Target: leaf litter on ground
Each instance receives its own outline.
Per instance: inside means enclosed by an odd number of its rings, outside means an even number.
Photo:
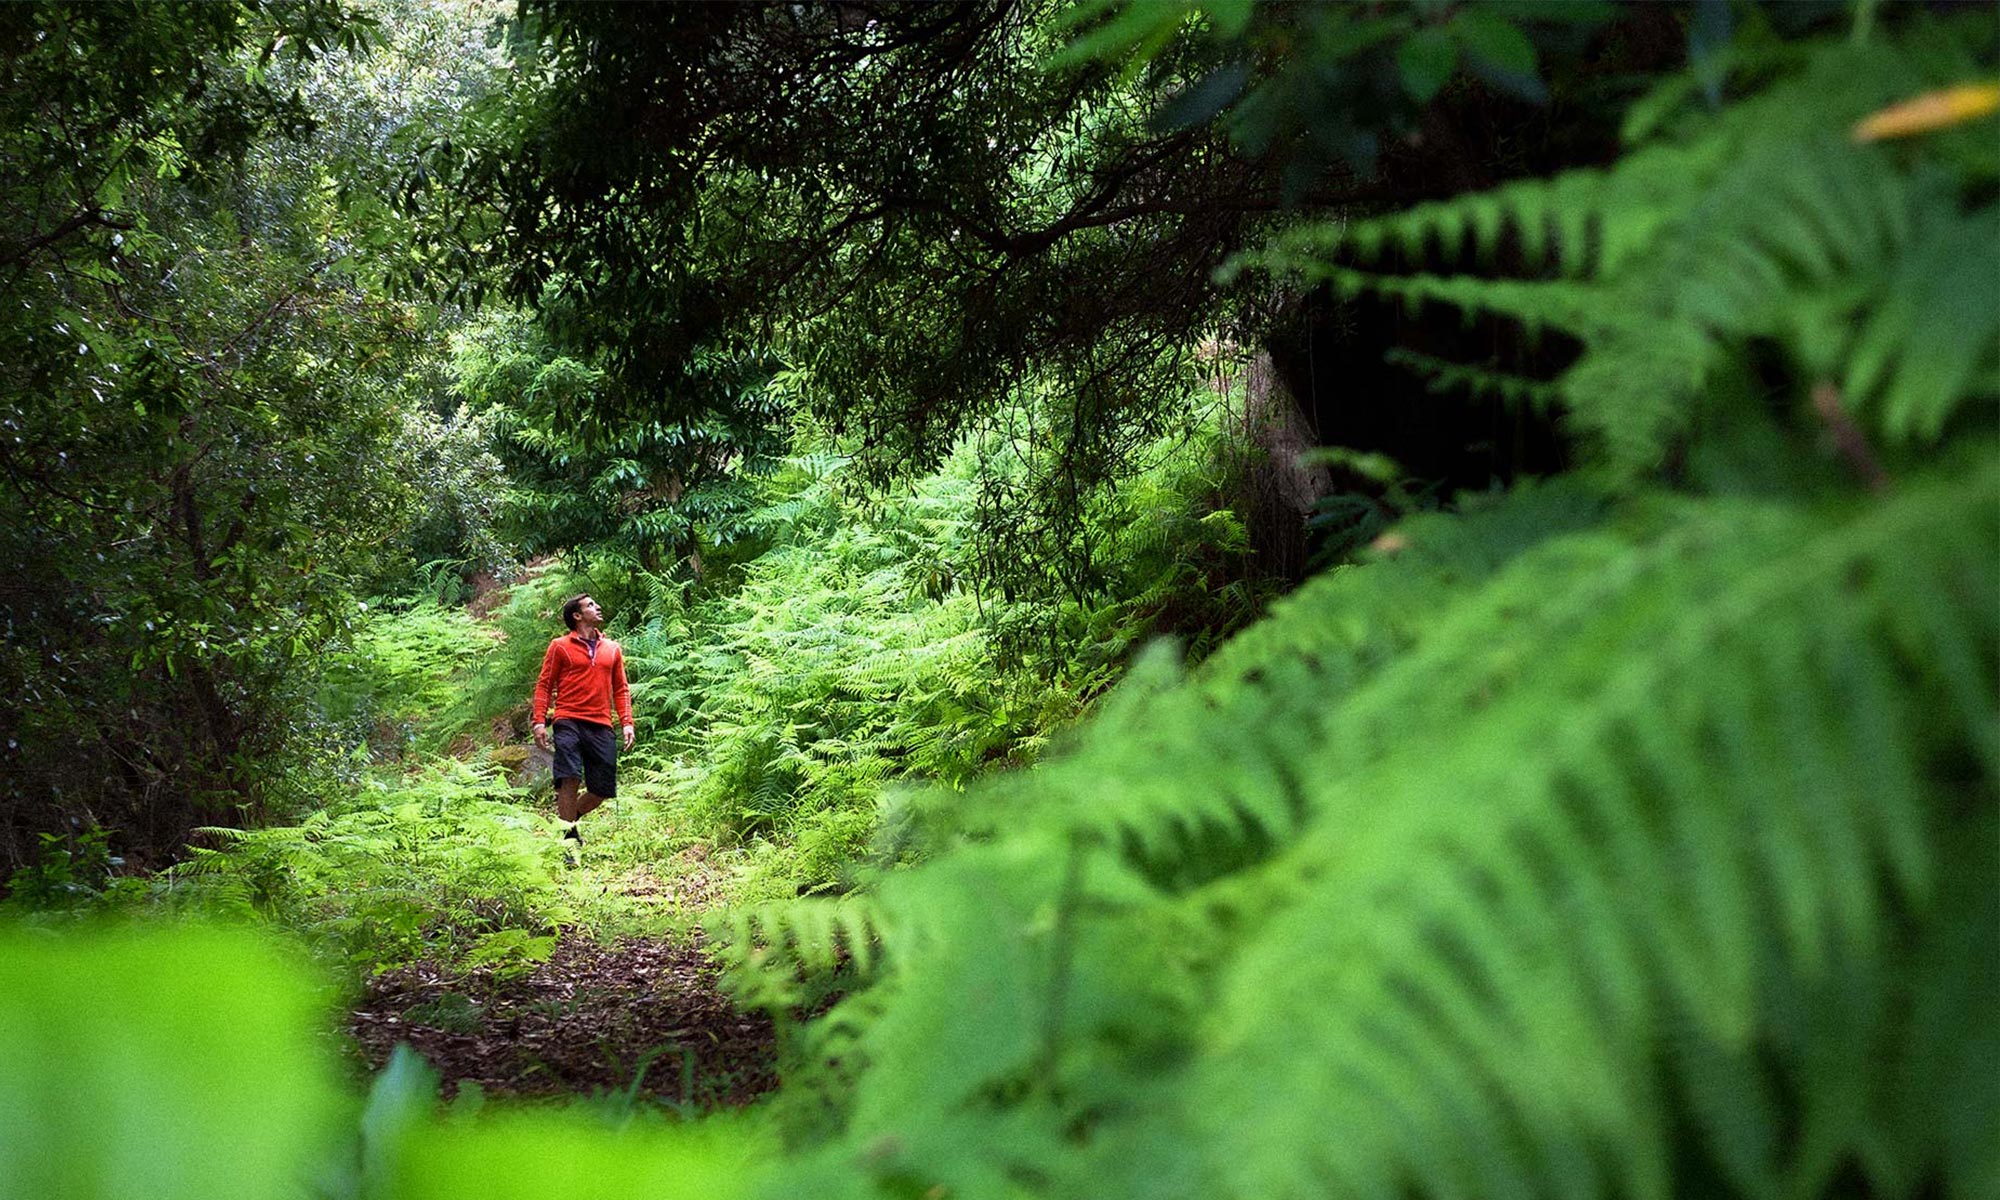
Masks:
[[[439,1072],[448,1097],[470,1082],[492,1097],[553,1098],[628,1093],[684,1110],[744,1106],[776,1086],[775,1032],[768,1016],[739,1011],[720,985],[719,973],[692,933],[680,939],[634,938],[608,945],[572,932],[561,938],[549,958],[526,973],[448,971],[426,962],[390,970],[372,978],[350,1019],[349,1032],[370,1071],[382,1069],[398,1044],[407,1043]]]

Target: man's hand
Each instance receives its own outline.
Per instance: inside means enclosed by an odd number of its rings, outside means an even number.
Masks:
[[[634,725],[628,723],[623,726],[623,748],[627,750],[631,749],[634,744],[636,731]]]
[[[537,722],[532,725],[532,737],[536,745],[545,750],[552,750],[547,725]]]

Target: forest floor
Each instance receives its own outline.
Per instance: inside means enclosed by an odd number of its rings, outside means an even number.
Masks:
[[[742,1105],[776,1086],[774,1033],[768,1017],[739,1011],[718,985],[717,972],[694,939],[631,938],[607,943],[573,932],[562,937],[551,957],[523,974],[445,973],[426,963],[395,969],[371,979],[348,1028],[370,1070],[382,1068],[396,1044],[407,1042],[441,1073],[447,1097],[472,1081],[487,1095],[548,1098],[631,1095],[686,1110]]]
[[[575,886],[603,894],[618,919],[564,926],[546,960],[502,968],[456,969],[427,960],[382,971],[366,981],[345,1028],[361,1061],[372,1072],[382,1068],[398,1043],[407,1043],[439,1072],[447,1098],[469,1082],[493,1097],[641,1099],[684,1111],[740,1106],[777,1086],[775,1030],[769,1016],[739,1009],[721,985],[720,971],[705,951],[698,918],[718,897],[718,881],[697,847],[654,869],[624,865],[585,865],[572,868]]]

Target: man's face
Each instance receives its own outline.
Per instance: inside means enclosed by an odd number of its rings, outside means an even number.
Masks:
[[[601,625],[604,619],[602,610],[594,599],[587,596],[581,600],[578,608],[579,624],[587,623],[593,625]]]

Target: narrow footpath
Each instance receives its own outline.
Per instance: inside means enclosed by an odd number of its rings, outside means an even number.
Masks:
[[[447,975],[424,964],[387,971],[372,980],[348,1027],[369,1069],[381,1069],[398,1043],[407,1042],[441,1073],[447,1098],[471,1081],[491,1097],[590,1097],[626,1093],[685,1110],[745,1105],[776,1086],[774,1032],[767,1016],[739,1011],[719,985],[718,972],[694,941],[636,938],[604,946],[582,933],[566,934],[549,959],[527,973],[504,977],[488,972]]]

